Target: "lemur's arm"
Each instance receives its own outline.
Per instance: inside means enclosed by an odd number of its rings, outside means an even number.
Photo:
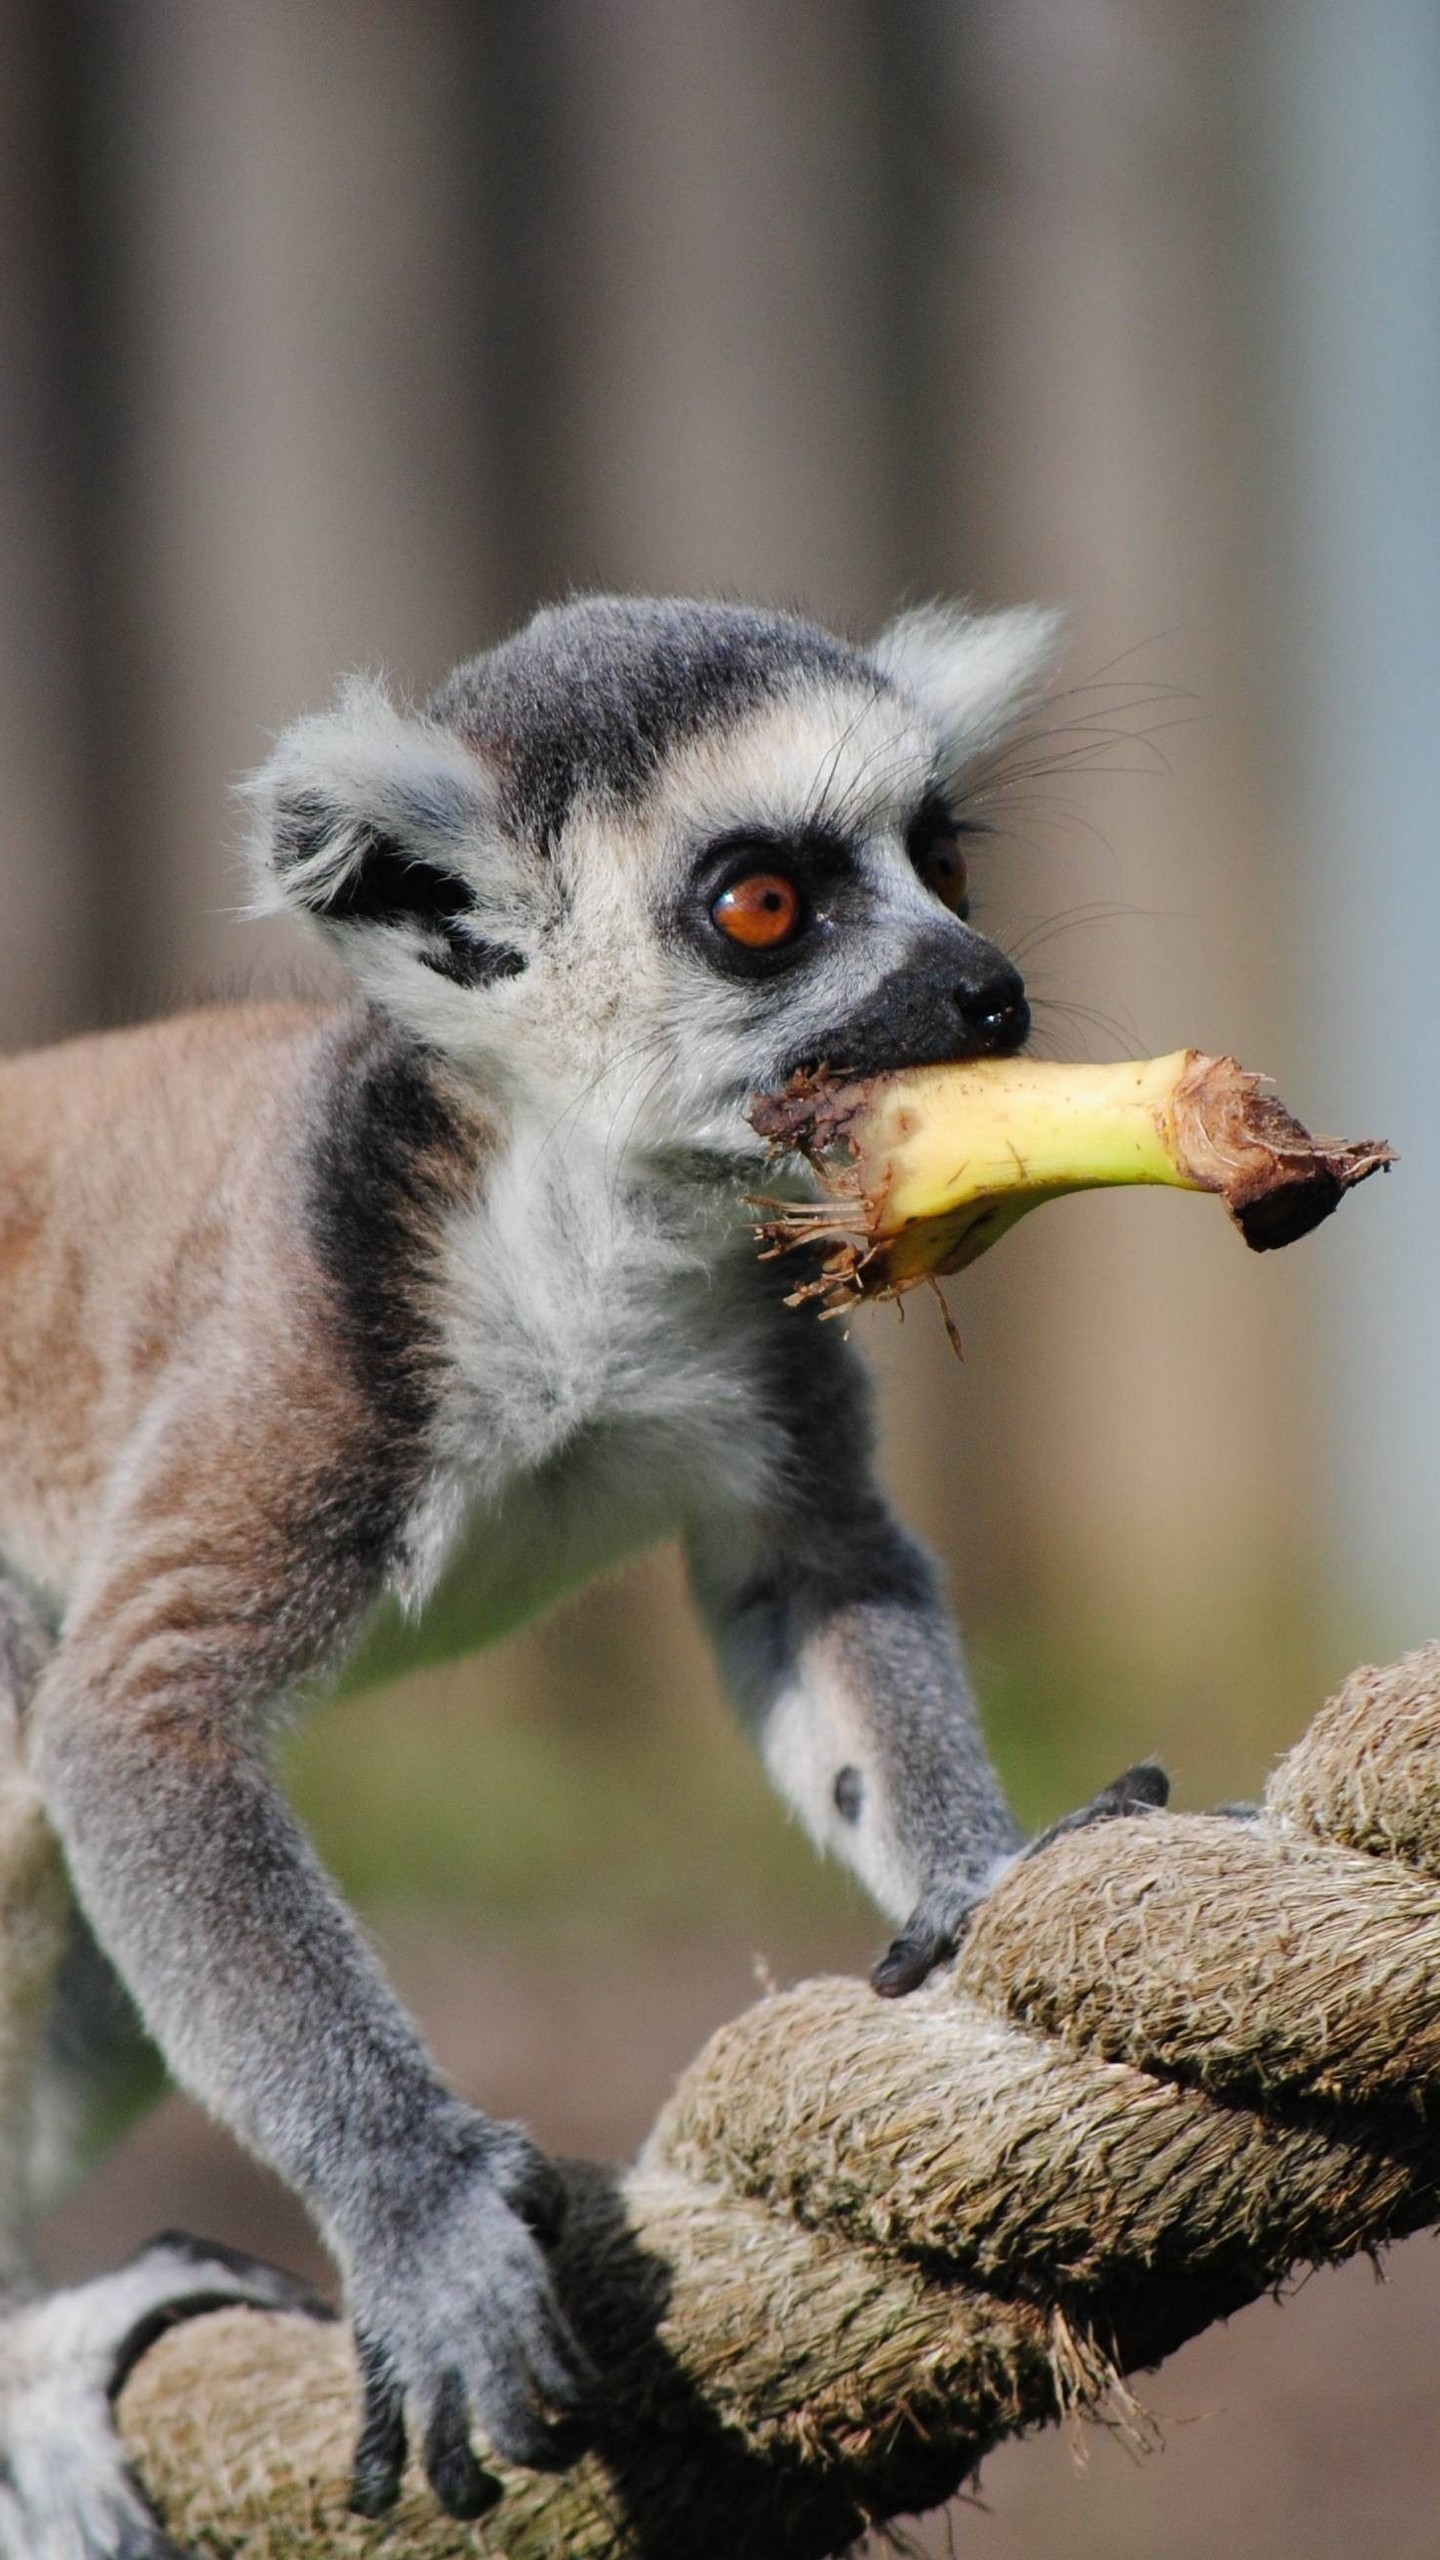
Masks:
[[[694,1585],[731,1690],[776,1784],[818,1843],[844,1859],[903,1932],[876,1971],[878,1989],[912,1989],[953,1946],[969,1911],[1020,1848],[1022,1836],[989,1758],[950,1614],[931,1559],[896,1519],[874,1473],[866,1391],[856,1359],[831,1326],[821,1330],[809,1313],[783,1312],[772,1411],[787,1453],[764,1501],[708,1509],[693,1522],[689,1538]]]
[[[424,2426],[430,2479],[453,2512],[478,2513],[491,2491],[467,2444],[473,2416],[512,2459],[549,2465],[571,2448],[543,2414],[575,2407],[577,2356],[552,2292],[543,2243],[558,2217],[558,2180],[527,2137],[466,2107],[444,2086],[268,1773],[265,1750],[277,1700],[349,1632],[379,1578],[358,1463],[337,1404],[300,1413],[287,1395],[256,1392],[218,1344],[212,1365],[233,1378],[229,1394],[199,1385],[173,1405],[126,1482],[32,1709],[33,1762],[89,1919],[178,2077],[305,2196],[341,2259],[368,2379],[370,2420],[357,2471],[357,2493],[373,2512],[397,2490],[406,2397]]]

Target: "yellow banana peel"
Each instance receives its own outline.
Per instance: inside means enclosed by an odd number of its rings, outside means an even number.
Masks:
[[[1187,1049],[1151,1061],[1066,1065],[1028,1059],[979,1060],[852,1081],[803,1070],[780,1095],[763,1097],[752,1107],[752,1122],[780,1153],[801,1154],[819,1173],[825,1190],[820,1200],[758,1202],[768,1213],[757,1233],[772,1254],[808,1248],[814,1267],[792,1295],[837,1314],[864,1297],[888,1297],[975,1261],[1029,1211],[1070,1191],[1141,1184],[1216,1193],[1251,1248],[1266,1251],[1294,1241],[1328,1216],[1348,1189],[1395,1160],[1383,1142],[1316,1139],[1236,1060]]]

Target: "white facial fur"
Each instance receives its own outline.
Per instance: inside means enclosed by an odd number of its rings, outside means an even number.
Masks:
[[[905,854],[899,830],[935,772],[936,733],[897,695],[824,688],[771,703],[723,735],[688,740],[670,755],[642,809],[621,821],[605,808],[578,813],[558,851],[574,901],[563,960],[572,997],[563,1020],[573,1073],[605,1074],[609,1111],[628,1116],[628,1142],[646,1147],[718,1147],[753,1156],[757,1145],[742,1109],[748,1095],[774,1082],[789,1051],[826,1033],[898,961],[905,931],[936,911]],[[678,907],[695,863],[716,838],[825,825],[845,828],[875,903],[868,930],[776,979],[727,978],[655,923]]]
[[[901,618],[875,646],[876,681],[810,677],[722,726],[683,736],[663,755],[639,805],[603,794],[577,797],[553,845],[543,850],[507,828],[500,779],[474,748],[437,720],[396,710],[377,686],[351,682],[334,711],[296,724],[254,784],[261,905],[313,910],[364,863],[367,835],[400,844],[416,861],[461,878],[476,901],[466,928],[518,955],[525,967],[485,985],[459,985],[426,959],[426,932],[413,920],[317,920],[364,990],[427,1043],[479,1074],[501,1109],[594,1127],[623,1152],[682,1147],[754,1156],[744,1097],[768,1084],[903,964],[907,943],[937,911],[904,851],[903,830],[927,787],[950,786],[1030,702],[1056,640],[1056,617],[1031,610],[982,618],[931,607]],[[825,824],[845,833],[865,894],[865,929],[837,935],[799,966],[761,979],[726,976],[688,945],[674,923],[693,869],[710,843],[755,829],[768,836]],[[277,866],[272,845],[296,801],[327,813],[301,858]]]

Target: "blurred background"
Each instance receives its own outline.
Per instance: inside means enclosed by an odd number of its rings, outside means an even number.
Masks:
[[[1404,1165],[1297,1253],[1258,1261],[1200,1204],[1150,1196],[1064,1203],[951,1288],[964,1366],[928,1306],[869,1315],[895,1484],[952,1575],[998,1754],[1026,1818],[1053,1816],[1142,1752],[1166,1759],[1185,1805],[1249,1792],[1340,1672],[1436,1632],[1440,1379],[1432,1306],[1440,1247],[1434,820],[1440,782],[1440,14],[1414,0],[421,0],[0,0],[0,866],[0,1046],[17,1047],[221,992],[321,983],[303,947],[239,921],[232,787],[277,725],[360,666],[418,688],[571,585],[721,591],[792,603],[863,636],[906,599],[1061,600],[1071,611],[1064,689],[979,861],[980,921],[1027,958],[1045,1051],[1095,1057],[1203,1044],[1269,1069],[1311,1124],[1390,1137]],[[695,2044],[766,1976],[868,1961],[881,1928],[786,1828],[728,1723],[664,1555],[472,1665],[319,1715],[293,1753],[294,1791],[456,2078],[563,2149],[627,2150]],[[1433,2552],[1440,2259],[1426,2239],[1394,2253],[1384,2294],[1356,2267],[1199,2341],[1148,2387],[1168,2449],[1138,2468],[1103,2441],[1083,2472],[1058,2438],[1006,2451],[921,2547],[1003,2560],[1042,2554]],[[88,2267],[175,2221],[308,2264],[314,2247],[288,2201],[173,2098],[51,2226],[56,2271]]]

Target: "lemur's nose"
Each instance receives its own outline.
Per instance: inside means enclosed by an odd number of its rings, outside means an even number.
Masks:
[[[955,1000],[974,1050],[980,1054],[1009,1054],[1019,1049],[1030,1033],[1031,1017],[1021,976],[1008,964],[976,987],[955,989]]]

